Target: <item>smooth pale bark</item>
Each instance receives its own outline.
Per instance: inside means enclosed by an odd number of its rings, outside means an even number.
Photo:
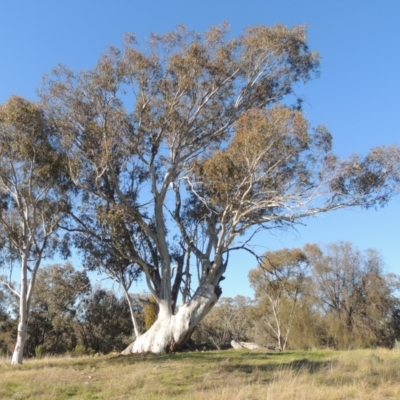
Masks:
[[[27,255],[26,253],[22,255],[21,266],[21,290],[19,296],[19,321],[17,331],[17,339],[13,354],[11,364],[22,364],[24,347],[27,335],[27,326],[28,322],[29,306],[28,297],[29,295],[27,277]]]
[[[167,352],[173,352],[181,349],[197,325],[211,309],[219,298],[215,292],[215,286],[211,284],[203,284],[198,289],[192,299],[187,303],[180,306],[174,315],[168,308],[161,303],[158,318],[149,330],[136,339],[122,354],[126,355],[132,353],[136,354],[148,352],[159,354]]]
[[[131,299],[127,288],[124,282],[122,280],[121,282],[121,286],[124,292],[125,297],[128,303],[129,308],[132,322],[134,329],[135,336],[138,337],[141,335],[140,329],[134,312]]]
[[[27,335],[28,313],[25,306],[23,313],[21,310],[22,307],[20,307],[20,317],[18,327],[17,339],[13,354],[11,364],[22,364],[23,358],[23,353]]]
[[[26,250],[22,256],[21,263],[21,290],[19,294],[19,321],[17,331],[17,339],[11,362],[13,364],[22,364],[24,348],[27,336],[28,321],[30,309],[30,304],[36,277],[37,271],[41,261],[41,251],[39,257],[34,267],[31,271],[31,277],[28,281],[28,251]]]

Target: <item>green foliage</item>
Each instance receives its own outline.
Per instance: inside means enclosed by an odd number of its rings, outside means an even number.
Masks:
[[[304,249],[282,250],[265,254],[261,266],[254,270],[250,271],[249,278],[256,292],[257,302],[251,310],[251,317],[254,322],[257,341],[263,343],[280,338],[286,339],[291,348],[329,347],[343,349],[382,346],[390,348],[398,337],[399,313],[400,302],[396,295],[398,278],[383,273],[384,264],[379,254],[373,250],[362,252],[349,243],[338,242],[323,248],[317,245],[306,245]]]
[[[87,349],[87,354],[90,356],[94,356],[96,353],[94,349],[90,348]]]
[[[44,345],[49,353],[54,354],[62,354],[68,351],[72,351],[76,345],[78,340],[75,327],[76,321],[75,320],[76,310],[82,300],[90,291],[90,281],[85,272],[80,271],[76,271],[69,262],[63,265],[57,264],[49,266],[38,271],[36,282],[36,287],[31,304],[30,322],[28,330],[28,337],[26,345],[26,350],[27,354],[33,353],[34,349],[39,345]]]
[[[91,348],[87,348],[84,346],[79,344],[77,345],[76,345],[72,352],[70,354],[75,357],[82,357],[87,355],[92,356],[94,356],[96,352]]]
[[[392,286],[384,272],[384,263],[379,253],[375,250],[370,249],[362,252],[350,243],[340,242],[321,248],[316,245],[306,245],[305,250],[313,271],[314,295],[323,323],[324,341],[326,345],[342,349],[375,346],[392,346],[397,333],[393,328],[394,322],[398,319],[399,300],[396,296],[396,288]]]
[[[87,354],[86,348],[82,345],[76,345],[72,353],[73,355],[79,357],[79,356],[83,356]]]
[[[249,271],[249,278],[251,285],[255,291],[256,298],[258,302],[251,311],[254,319],[263,325],[267,334],[261,342],[267,343],[272,340],[280,350],[284,350],[287,344],[297,310],[299,305],[299,301],[305,294],[308,281],[307,275],[308,261],[304,252],[299,249],[285,249],[274,252],[268,252],[263,255],[261,264],[256,269]]]
[[[10,303],[11,297],[6,295],[5,293],[0,290],[0,356],[9,356],[12,354],[12,350],[15,344],[16,328],[17,324],[14,318],[12,318],[9,311],[12,307]]]
[[[35,347],[35,356],[38,360],[39,359],[43,358],[46,352],[46,347],[42,344]]]
[[[113,292],[103,289],[99,289],[92,292],[89,297],[82,302],[77,313],[77,321],[76,330],[79,340],[86,349],[92,349],[96,352],[106,354],[114,350],[122,351],[128,344],[132,337],[132,324],[129,309],[125,299],[118,299]]]

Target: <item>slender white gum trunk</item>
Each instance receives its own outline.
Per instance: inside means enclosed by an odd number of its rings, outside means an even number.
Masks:
[[[122,286],[125,296],[126,300],[127,300],[130,312],[131,318],[133,324],[135,336],[138,337],[142,334],[141,333],[139,326],[137,322],[132,305],[132,301],[129,294],[127,289],[125,285],[123,284],[120,285]]]
[[[12,358],[11,363],[14,364],[22,364],[24,347],[27,335],[28,313],[29,313],[28,306],[28,300],[27,267],[27,258],[25,254],[21,261],[21,285],[19,311],[19,320],[17,334],[17,339]]]
[[[148,331],[135,340],[122,354],[127,354],[127,351],[135,354],[149,352],[156,354],[177,351],[182,347],[190,336],[196,326],[212,308],[218,299],[215,293],[215,286],[210,284],[203,284],[198,289],[192,299],[187,303],[179,307],[176,313],[172,314],[168,307],[161,303],[157,320]]]
[[[13,354],[11,363],[14,364],[22,364],[24,347],[27,335],[27,324],[28,316],[26,311],[25,313],[20,315],[20,317],[18,325],[18,330],[17,339]]]

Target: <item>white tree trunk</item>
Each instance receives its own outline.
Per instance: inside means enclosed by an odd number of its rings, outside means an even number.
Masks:
[[[123,281],[121,284],[120,284],[124,292],[125,297],[128,303],[129,308],[132,322],[134,329],[134,331],[136,338],[140,336],[141,334],[140,328],[135,315],[132,304],[132,300],[131,299],[127,288]]]
[[[27,273],[26,262],[27,258],[25,254],[22,258],[21,279],[21,288],[19,302],[19,319],[17,335],[17,339],[13,354],[11,364],[22,364],[24,347],[27,335],[28,314],[29,312],[28,306],[29,304],[27,300],[28,293],[27,280]]]
[[[25,315],[20,315],[20,319],[18,324],[18,328],[17,339],[13,354],[11,363],[14,364],[22,364],[24,347],[27,335],[27,323],[28,317],[26,312]]]
[[[212,308],[218,299],[215,290],[215,286],[210,284],[203,284],[196,292],[192,299],[187,303],[179,307],[176,313],[172,314],[170,310],[162,304],[160,304],[160,310],[157,319],[150,329],[135,340],[122,354],[135,353],[135,354],[149,352],[156,354],[177,351],[182,347],[190,336],[196,326]]]
[[[31,278],[29,284],[27,275],[28,267],[28,251],[26,250],[21,258],[21,288],[19,296],[19,320],[17,334],[17,339],[11,362],[13,364],[22,364],[24,348],[27,337],[28,320],[30,309],[30,303],[33,291],[37,270],[40,264],[41,257],[39,258],[31,272]]]

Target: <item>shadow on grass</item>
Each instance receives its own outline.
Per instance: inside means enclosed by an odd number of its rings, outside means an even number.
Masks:
[[[249,357],[254,360],[267,360],[276,355],[275,353],[257,352],[242,352],[232,351],[218,351],[196,352],[182,352],[157,355],[150,353],[136,355],[120,356],[116,356],[108,359],[111,363],[132,364],[150,362],[164,363],[162,362],[187,361],[192,362],[199,361],[203,363],[211,363],[213,364],[218,363],[229,358],[230,360],[240,362]]]
[[[279,364],[275,363],[259,364],[256,365],[252,364],[247,364],[243,363],[235,365],[227,365],[223,368],[228,372],[232,372],[236,371],[251,374],[257,371],[260,372],[274,372],[284,370],[288,370],[296,372],[304,372],[312,374],[325,369],[330,369],[335,362],[329,361],[317,361],[306,359],[301,359],[288,362],[281,363]]]
[[[329,360],[329,356],[317,353],[312,353],[295,351],[291,351],[279,353],[261,352],[248,352],[244,351],[226,350],[228,351],[192,352],[185,352],[159,355],[147,354],[111,357],[107,362],[118,364],[127,365],[150,362],[158,364],[180,362],[192,362],[201,364],[214,365],[231,372],[237,370],[248,373],[252,373],[256,370],[261,371],[276,371],[283,368],[295,371],[306,371],[314,373],[324,368],[329,368],[336,362]]]
[[[210,366],[214,365],[224,370],[251,373],[256,370],[261,371],[275,371],[283,368],[297,371],[302,370],[306,370],[312,373],[317,371],[332,364],[327,355],[321,357],[321,354],[295,351],[289,351],[280,353],[262,352],[253,352],[229,350],[222,351],[194,352],[188,352],[165,354],[160,355],[148,354],[109,357],[109,356],[94,357],[62,358],[53,358],[44,359],[39,362],[27,362],[20,366],[13,366],[13,368],[24,370],[39,369],[51,367],[67,367],[79,370],[89,367],[99,367],[107,365],[129,365],[146,364],[148,363],[161,365],[165,363],[193,363],[196,365]]]

